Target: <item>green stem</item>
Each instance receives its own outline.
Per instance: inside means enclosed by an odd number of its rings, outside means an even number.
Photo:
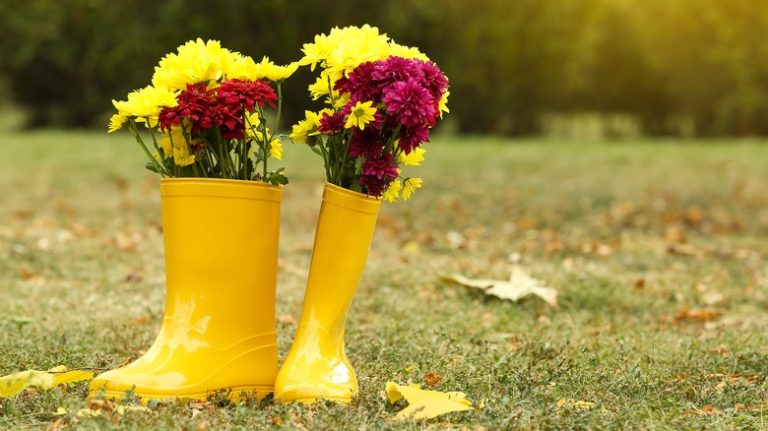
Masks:
[[[342,151],[343,151],[341,167],[339,174],[339,179],[338,186],[344,187],[343,183],[345,176],[346,165],[348,158],[349,144],[348,139],[344,139],[343,134],[346,132],[342,132],[342,136],[341,140],[342,144]]]
[[[267,165],[269,154],[269,150],[271,150],[271,146],[275,135],[278,131],[280,124],[282,108],[282,84],[278,83],[277,85],[278,103],[276,119],[272,134],[267,141],[266,146],[267,147],[264,156],[264,178],[266,178],[267,170]]]
[[[324,159],[324,166],[326,174],[326,177],[327,181],[332,182],[333,180],[330,173],[329,168],[330,163],[327,150],[325,145],[327,145],[321,141],[317,144],[319,147]]]
[[[133,134],[136,140],[140,145],[142,149],[150,160],[156,167],[159,173],[167,177],[171,176],[167,171],[157,160],[149,151],[140,136],[136,125],[134,119],[129,119],[130,129]]]

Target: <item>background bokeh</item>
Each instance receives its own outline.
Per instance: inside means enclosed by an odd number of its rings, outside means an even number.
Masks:
[[[768,0],[390,0],[386,1],[192,0],[2,0],[0,8],[0,102],[23,109],[27,126],[103,127],[113,98],[123,98],[129,90],[146,85],[159,58],[186,40],[197,37],[219,39],[227,47],[258,58],[265,54],[282,63],[299,58],[301,44],[336,25],[372,23],[401,43],[419,46],[444,69],[452,82],[451,114],[443,127],[448,131],[513,135],[591,131],[603,136],[650,135],[695,136],[768,134]],[[286,91],[288,118],[293,119],[307,107],[306,85],[311,81],[306,69],[291,81]]]

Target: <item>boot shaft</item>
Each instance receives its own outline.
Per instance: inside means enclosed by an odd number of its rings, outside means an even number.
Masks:
[[[161,180],[161,199],[164,236],[167,293],[166,302],[166,318],[201,332],[228,332],[232,341],[274,331],[274,310],[281,193],[279,188],[255,182],[216,179],[182,178]]]
[[[330,184],[326,183],[317,225],[314,245],[299,331],[304,327],[317,327],[327,332],[329,337],[343,339],[343,329],[345,317],[363,272],[374,233],[380,202],[379,200]]]

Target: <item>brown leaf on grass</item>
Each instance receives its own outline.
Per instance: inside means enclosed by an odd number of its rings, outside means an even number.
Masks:
[[[125,276],[124,281],[128,283],[138,282],[142,280],[143,276],[138,272],[130,272]]]
[[[58,431],[62,429],[63,423],[64,422],[63,418],[58,418],[52,423],[48,429],[48,431]]]
[[[766,410],[766,405],[765,403],[761,403],[755,406],[747,406],[743,404],[737,404],[734,406],[734,410],[737,411],[744,411],[762,413]]]
[[[11,217],[16,220],[25,220],[29,219],[33,217],[35,213],[33,210],[29,209],[18,209],[20,210],[15,210],[11,213]]]
[[[144,236],[140,232],[127,233],[119,232],[104,240],[109,245],[114,246],[123,251],[127,250],[131,250],[135,249],[136,245],[144,240]]]
[[[738,222],[733,222],[725,224],[717,224],[712,226],[709,231],[713,234],[732,234],[741,232],[745,228],[742,224]]]
[[[386,389],[387,398],[392,405],[400,400],[405,399],[409,405],[397,414],[395,418],[400,420],[407,419],[429,419],[446,413],[459,411],[474,410],[471,401],[467,400],[465,394],[461,392],[443,392],[421,389],[420,385],[416,384],[408,385],[399,385],[393,382],[386,382]]]
[[[83,225],[79,223],[73,223],[70,227],[70,231],[77,237],[92,237],[96,235],[97,231],[90,227]]]
[[[635,289],[641,289],[645,288],[646,284],[646,279],[643,277],[641,277],[636,280],[634,284]]]
[[[673,383],[678,382],[684,382],[688,380],[691,377],[690,374],[686,373],[682,373],[674,377],[669,381]]]
[[[284,260],[280,260],[278,263],[278,267],[292,275],[303,278],[306,278],[307,274],[306,268],[304,268],[294,263]]]
[[[515,223],[518,229],[523,230],[527,230],[534,229],[538,225],[538,221],[534,218],[526,216],[522,216],[524,217],[519,218]]]
[[[670,254],[681,256],[691,257],[699,255],[699,250],[691,244],[670,244],[667,250]]]
[[[70,217],[77,215],[75,208],[65,201],[61,199],[56,199],[51,203],[51,207],[59,213],[60,215]]]
[[[702,322],[707,322],[716,319],[723,315],[721,311],[712,309],[691,309],[686,305],[684,305],[675,316],[675,320],[679,322],[683,321]]]
[[[425,383],[429,386],[434,386],[441,382],[443,378],[439,375],[433,372],[426,372],[423,376]]]
[[[612,329],[612,324],[609,323],[603,326],[593,328],[589,331],[594,335],[598,335],[602,333],[607,333],[611,331]]]
[[[557,306],[557,291],[542,284],[542,282],[529,276],[519,265],[513,265],[511,275],[509,281],[486,279],[471,279],[458,274],[444,276],[441,278],[445,281],[476,289],[488,295],[492,295],[502,299],[510,300],[516,302],[525,297],[531,295],[537,296],[552,306]]]
[[[41,282],[45,281],[45,278],[32,272],[24,267],[18,268],[19,277],[25,281],[36,282]]]
[[[621,245],[621,241],[603,242],[590,241],[581,244],[580,251],[585,254],[592,254],[604,257],[612,254],[615,250],[619,249]]]
[[[730,350],[727,346],[723,345],[719,345],[719,346],[713,348],[706,351],[722,356],[729,356],[730,354]]]
[[[129,186],[129,183],[127,179],[119,175],[114,175],[111,179],[112,183],[119,192],[124,193],[128,190]]]
[[[674,243],[687,243],[687,231],[683,226],[679,225],[668,225],[665,230],[664,237],[667,242]]]
[[[671,224],[684,223],[690,226],[700,225],[706,218],[704,211],[700,208],[696,207],[692,207],[684,211],[670,211],[663,214],[661,221],[664,224]]]
[[[718,409],[710,405],[706,405],[701,408],[697,408],[686,410],[683,414],[687,416],[712,416],[721,414],[723,412]]]

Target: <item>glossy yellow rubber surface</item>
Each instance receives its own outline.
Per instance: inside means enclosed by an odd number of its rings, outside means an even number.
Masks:
[[[275,398],[281,401],[312,402],[320,398],[348,403],[358,392],[357,379],[344,351],[344,324],[346,315],[364,268],[375,227],[381,201],[326,183],[317,227],[308,280],[300,321],[293,344],[279,372],[275,385]]]
[[[121,400],[129,389],[143,401],[182,398],[204,399],[213,392],[227,389],[229,398],[236,399],[246,396],[262,397],[272,392],[277,370],[277,354],[275,328],[275,291],[281,195],[277,187],[249,181],[191,178],[161,179],[160,186],[165,249],[166,295],[165,311],[159,335],[144,355],[126,366],[103,373],[91,381],[89,397],[103,395]]]

